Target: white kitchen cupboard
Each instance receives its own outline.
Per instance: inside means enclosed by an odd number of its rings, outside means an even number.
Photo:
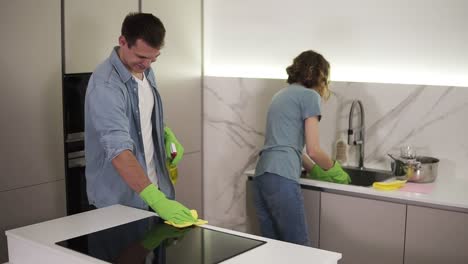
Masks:
[[[64,45],[65,67],[65,73],[71,73],[92,72],[96,66],[109,56],[113,47],[118,45],[118,38],[121,32],[121,27],[123,20],[128,13],[138,11],[138,0],[102,0],[98,1],[88,0],[63,0],[64,16]]]
[[[0,213],[0,264],[8,260],[6,237],[3,231],[16,227],[63,216],[65,211],[62,108],[61,75],[60,0],[18,0],[14,1],[0,1],[0,31],[2,36],[0,43],[0,78],[1,82],[0,95],[0,121],[1,125],[0,148]]]
[[[468,263],[468,214],[457,212],[416,206],[408,205],[407,220],[405,251],[405,264],[416,264],[449,263],[453,264],[462,263]]]
[[[320,228],[320,248],[342,253],[344,258],[338,263],[345,264],[364,264],[369,263],[390,264],[403,262],[405,231],[405,223],[406,205],[374,200],[330,193],[322,192],[321,197]]]

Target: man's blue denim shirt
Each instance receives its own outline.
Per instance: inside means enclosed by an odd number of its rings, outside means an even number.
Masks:
[[[89,202],[99,208],[116,204],[120,204],[143,209],[149,208],[138,194],[131,189],[113,166],[111,161],[123,151],[131,150],[146,173],[147,172],[141,130],[138,96],[138,85],[128,70],[121,61],[118,55],[118,47],[115,47],[109,57],[95,69],[88,83],[85,100],[85,147],[87,191]],[[174,188],[169,178],[165,162],[163,110],[161,99],[156,87],[155,76],[150,67],[145,74],[152,88],[155,104],[152,115],[153,137],[155,151],[154,155],[159,188],[169,199],[174,199],[175,195]]]

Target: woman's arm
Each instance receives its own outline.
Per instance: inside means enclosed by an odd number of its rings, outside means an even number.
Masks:
[[[315,164],[310,158],[307,154],[303,153],[302,156],[302,165],[308,174],[311,170],[312,170],[312,168]]]
[[[320,167],[325,170],[327,170],[333,167],[333,162],[327,154],[321,149],[319,139],[319,121],[317,116],[313,116],[305,119],[305,132],[306,152],[309,157]],[[309,166],[306,163],[305,166]],[[309,168],[305,167],[307,171],[307,169]]]

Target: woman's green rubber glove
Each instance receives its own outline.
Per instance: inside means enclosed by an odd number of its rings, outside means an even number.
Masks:
[[[167,199],[163,193],[155,187],[155,185],[151,184],[141,191],[139,195],[162,219],[173,222],[180,225],[187,223],[195,223],[197,220],[192,215],[189,209],[184,206],[178,202],[174,200]]]
[[[351,183],[351,179],[349,175],[344,171],[339,163],[340,162],[335,161],[333,167],[326,171],[321,168],[317,165],[315,164],[312,168],[308,175],[308,177],[313,179],[337,183],[347,184]]]
[[[184,153],[184,149],[182,145],[180,143],[175,136],[173,132],[169,127],[165,126],[164,130],[165,136],[165,144],[166,156],[172,166],[176,166],[180,161],[182,158]],[[175,149],[172,148],[175,147]]]

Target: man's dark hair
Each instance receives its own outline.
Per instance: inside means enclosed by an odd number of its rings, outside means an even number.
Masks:
[[[151,14],[147,13],[129,13],[125,18],[122,24],[121,35],[124,36],[128,44],[129,48],[133,46],[138,39],[142,39],[144,41],[150,46],[154,48],[159,48],[163,47],[165,34],[166,31],[163,24],[160,19]]]

